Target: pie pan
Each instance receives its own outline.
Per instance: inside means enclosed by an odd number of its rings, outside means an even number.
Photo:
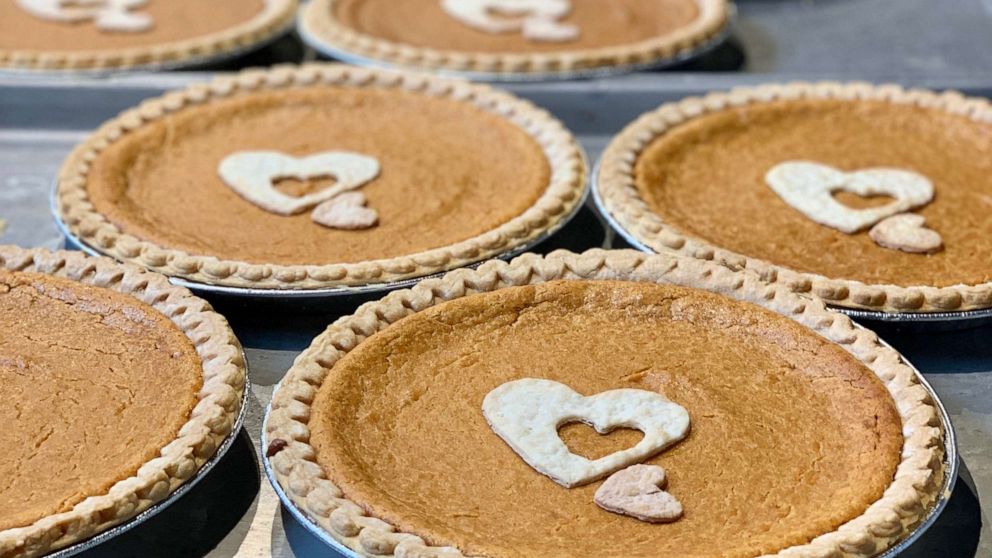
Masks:
[[[367,305],[353,317],[340,319],[294,364],[294,368],[277,389],[264,417],[261,441],[263,454],[273,440],[290,441],[287,455],[278,450],[275,457],[263,457],[263,467],[288,512],[310,533],[345,556],[364,556],[362,548],[393,548],[396,542],[388,543],[376,533],[363,533],[361,538],[335,531],[344,516],[328,521],[328,513],[345,504],[355,509],[354,504],[327,480],[313,478],[315,462],[305,421],[314,392],[325,375],[315,373],[316,367],[326,369],[370,335],[403,317],[403,313],[386,318],[399,301],[410,301],[412,313],[424,307],[425,295],[434,292],[435,300],[451,300],[477,292],[497,291],[502,286],[537,284],[558,279],[618,279],[680,284],[688,276],[703,277],[702,282],[692,284],[727,295],[739,288],[745,293],[763,292],[760,298],[747,299],[752,302],[777,300],[766,306],[786,315],[811,312],[801,320],[810,328],[842,345],[857,337],[887,354],[858,352],[863,362],[893,361],[918,382],[933,408],[931,425],[941,429],[932,440],[942,451],[941,460],[926,467],[933,475],[924,509],[904,518],[900,530],[887,532],[883,551],[861,547],[855,554],[892,557],[911,546],[937,519],[951,497],[958,471],[956,437],[946,409],[921,373],[870,332],[837,313],[824,311],[821,303],[790,295],[778,299],[782,289],[758,280],[756,276],[681,257],[667,258],[638,256],[635,251],[592,251],[580,256],[562,251],[542,259],[528,254],[508,264],[493,261],[476,272],[460,271],[411,291],[393,294],[388,303]],[[788,556],[804,550],[834,548],[836,531],[818,537],[808,546],[789,547]],[[414,551],[425,543],[410,542],[410,533],[394,534],[405,547],[387,551],[399,555]],[[362,514],[351,519],[377,533],[384,528],[392,532],[382,521]],[[309,494],[303,487],[337,494],[335,506],[316,493]],[[672,280],[662,269],[689,270]],[[840,529],[840,533],[861,533],[854,524]],[[373,327],[369,316],[384,314]],[[769,289],[756,291],[746,285],[763,285]],[[847,332],[836,338],[835,327]],[[914,448],[906,446],[910,455]],[[898,485],[901,473],[894,482]]]
[[[638,64],[621,64],[596,68],[575,70],[526,72],[492,72],[438,69],[430,72],[440,75],[484,82],[531,82],[607,78],[639,71],[667,69],[697,59],[717,49],[731,36],[737,15],[736,4],[728,3],[726,22],[718,32],[704,41],[687,49],[681,50],[671,57]],[[296,30],[303,42],[322,56],[360,66],[400,69],[404,67],[385,61],[376,59],[343,49],[324,40],[308,27],[306,18],[301,15],[307,6],[300,7],[301,17],[297,18]]]

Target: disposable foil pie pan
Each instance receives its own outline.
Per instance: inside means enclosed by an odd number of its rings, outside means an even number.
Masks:
[[[247,412],[250,399],[250,382],[248,378],[248,362],[242,349],[242,359],[245,363],[246,374],[244,391],[239,412],[235,422],[230,432],[218,446],[215,452],[192,477],[163,499],[129,520],[86,539],[46,555],[47,558],[65,558],[95,549],[99,545],[139,526],[169,507],[188,493],[222,460],[234,443],[241,432]]]
[[[959,472],[959,460],[957,438],[948,411],[922,373],[911,363],[902,357],[904,362],[912,370],[921,386],[925,389],[936,409],[943,433],[943,457],[941,469],[943,476],[937,498],[930,506],[923,518],[906,536],[875,558],[895,558],[908,549],[927,532],[946,508],[956,484]],[[265,410],[260,440],[263,469],[280,500],[284,511],[289,514],[296,525],[283,521],[289,543],[293,545],[293,534],[300,531],[297,526],[302,528],[302,532],[326,547],[335,557],[354,558],[362,558],[362,555],[337,540],[304,510],[299,508],[285,492],[277,480],[270,458],[265,454],[269,443],[267,439],[267,425],[272,409],[271,401]],[[298,544],[311,545],[314,540],[308,540]],[[881,344],[892,349],[884,340],[880,340]],[[274,394],[281,387],[281,383],[275,387]]]
[[[434,70],[418,67],[410,67],[372,58],[354,53],[331,44],[321,38],[308,27],[304,17],[297,17],[297,32],[304,43],[323,57],[330,58],[352,65],[375,68],[412,70],[431,73],[442,76],[484,82],[506,82],[513,83],[607,78],[639,71],[667,69],[697,59],[721,46],[731,35],[737,12],[736,6],[731,2],[728,6],[726,22],[722,28],[710,38],[692,48],[681,51],[670,57],[637,64],[623,64],[604,67],[566,71],[526,72],[500,72],[466,71],[440,69]]]

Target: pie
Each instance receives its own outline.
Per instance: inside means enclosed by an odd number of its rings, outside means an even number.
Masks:
[[[727,26],[728,4],[725,0],[532,0],[410,0],[399,3],[391,0],[315,0],[303,9],[299,26],[304,37],[342,52],[374,62],[422,69],[474,72],[505,75],[562,74],[608,68],[637,67],[672,59],[714,39]]]
[[[340,542],[362,554],[404,557],[645,556],[729,557],[872,556],[894,544],[922,519],[944,482],[943,428],[928,393],[897,353],[848,318],[746,272],[682,256],[594,250],[578,256],[561,250],[543,258],[529,253],[509,263],[497,261],[425,281],[410,290],[395,292],[330,326],[295,363],[275,393],[263,440],[277,481],[295,505]],[[607,423],[572,409],[603,397],[661,399],[654,403],[685,408],[691,423],[623,474],[663,469],[669,477],[668,491],[682,503],[680,519],[657,524],[598,508],[603,470],[568,488],[557,478],[551,452],[531,451],[542,414],[557,416],[568,459],[594,467],[639,448],[663,411],[622,418],[632,407],[617,402]],[[645,425],[644,438],[625,428],[603,437],[575,421],[593,423],[600,432],[639,421]],[[535,398],[511,401],[521,389]],[[524,433],[512,433],[514,412]],[[625,482],[615,474],[606,483]]]
[[[797,292],[813,294],[836,306],[894,313],[964,311],[992,307],[992,218],[992,105],[985,99],[965,97],[953,91],[941,93],[859,83],[764,85],[667,104],[635,121],[612,141],[601,160],[596,192],[606,213],[640,243],[656,251],[671,251],[752,270]]]
[[[165,65],[172,66],[194,64],[217,56],[228,55],[259,45],[283,33],[293,22],[297,5],[295,0],[100,0],[11,0],[0,4],[0,68],[60,70],[119,69]]]
[[[385,282],[439,272],[518,249],[557,230],[584,201],[586,166],[581,148],[559,122],[527,102],[483,86],[413,74],[373,71],[338,65],[311,65],[245,73],[150,100],[103,126],[71,154],[61,172],[58,191],[60,217],[77,237],[100,252],[171,275],[209,284],[276,289],[309,289]]]
[[[6,449],[0,459],[0,551],[3,558],[39,556],[90,537],[131,518],[161,500],[198,472],[236,425],[246,384],[246,370],[241,348],[224,319],[184,289],[172,286],[165,277],[101,258],[91,258],[78,253],[43,251],[0,246],[0,318],[6,326],[0,330],[0,394],[8,403],[0,407],[0,443]]]

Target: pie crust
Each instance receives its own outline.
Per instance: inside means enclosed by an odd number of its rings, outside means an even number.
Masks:
[[[751,272],[737,272],[711,262],[669,254],[647,255],[639,252],[594,250],[578,255],[559,250],[544,258],[528,253],[511,262],[491,261],[476,270],[460,269],[437,279],[425,280],[412,289],[394,292],[381,300],[361,306],[355,314],[336,321],[298,358],[274,395],[263,438],[263,446],[280,439],[269,459],[277,482],[294,504],[338,541],[361,554],[403,557],[463,557],[462,551],[449,547],[434,547],[415,534],[399,532],[387,522],[367,514],[362,507],[347,498],[322,470],[310,441],[311,403],[333,365],[371,335],[406,317],[449,300],[510,287],[560,280],[629,280],[695,287],[721,294],[732,299],[752,303],[788,317],[843,348],[876,374],[892,397],[903,422],[904,445],[895,478],[881,499],[870,505],[862,515],[804,545],[787,548],[774,555],[784,557],[832,556],[869,557],[889,547],[920,522],[937,496],[944,479],[942,433],[937,411],[912,370],[894,350],[882,344],[874,333],[854,325],[849,318],[827,309],[821,301],[798,296],[780,285],[767,283]]]
[[[340,65],[315,64],[298,67],[283,67],[268,71],[248,71],[152,99],[106,123],[72,152],[60,171],[57,193],[59,217],[76,237],[103,254],[169,275],[207,284],[274,289],[314,289],[380,283],[428,275],[477,262],[516,249],[558,228],[582,204],[586,191],[586,161],[581,148],[566,129],[548,113],[512,95],[485,86],[410,73],[363,69]],[[527,134],[541,148],[550,168],[550,183],[530,208],[494,229],[468,239],[412,254],[378,260],[320,265],[282,265],[251,263],[188,253],[126,234],[93,207],[86,188],[92,161],[113,142],[151,122],[188,107],[253,91],[301,88],[311,85],[320,85],[405,91],[432,97],[448,98],[465,103],[506,119]]]
[[[965,311],[992,307],[992,282],[971,285],[961,284],[946,286],[875,284],[799,271],[725,249],[677,229],[652,210],[635,186],[634,167],[642,151],[667,131],[702,115],[731,108],[780,100],[831,99],[854,101],[866,100],[911,105],[944,111],[985,123],[992,122],[992,105],[985,99],[964,96],[955,90],[941,93],[892,85],[826,82],[812,83],[795,83],[736,88],[728,92],[719,92],[666,104],[640,117],[613,139],[600,160],[595,188],[605,211],[639,242],[656,251],[674,253],[719,262],[732,268],[754,270],[765,280],[785,286],[793,292],[816,295],[829,303],[840,307],[896,313]]]
[[[60,51],[0,50],[0,68],[36,70],[114,70],[137,69],[149,66],[194,64],[199,61],[236,52],[265,42],[285,32],[293,23],[297,9],[297,0],[264,0],[264,9],[250,20],[222,31],[179,41],[120,49],[111,49],[84,51]]]
[[[81,253],[0,246],[0,269],[49,275],[130,295],[165,315],[190,339],[202,360],[204,385],[197,396],[199,400],[176,440],[162,448],[161,455],[143,465],[134,476],[119,481],[105,494],[88,497],[66,512],[43,518],[27,526],[0,531],[0,558],[39,556],[90,537],[128,520],[165,498],[195,474],[215,453],[219,445],[232,431],[239,415],[247,383],[246,366],[241,347],[224,318],[213,311],[206,302],[191,295],[186,289],[174,286],[164,277],[133,266],[120,264],[106,258],[92,258]]]
[[[342,51],[383,63],[409,68],[469,72],[479,72],[506,76],[536,74],[566,74],[583,71],[616,67],[633,67],[649,65],[673,58],[690,51],[717,36],[727,26],[729,6],[726,0],[696,0],[700,11],[699,17],[690,24],[672,33],[632,44],[588,49],[535,53],[482,53],[435,49],[393,42],[372,36],[349,27],[333,16],[335,0],[314,0],[302,9],[299,25],[302,31]]]

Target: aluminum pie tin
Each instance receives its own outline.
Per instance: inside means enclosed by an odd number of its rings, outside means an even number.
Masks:
[[[893,313],[849,308],[828,304],[830,308],[846,315],[856,320],[870,322],[883,322],[887,324],[900,325],[920,330],[961,329],[992,324],[992,308],[954,312],[913,312]],[[657,253],[657,251],[646,245],[633,234],[621,225],[607,209],[598,188],[599,163],[592,172],[592,198],[598,212],[608,224],[610,228],[632,247],[645,253]]]
[[[185,287],[199,296],[218,296],[232,299],[253,300],[267,299],[279,301],[316,302],[338,300],[357,296],[388,292],[394,290],[411,287],[426,279],[439,277],[457,268],[432,274],[395,281],[318,289],[268,289],[235,287],[207,284],[176,277],[169,276],[170,282],[175,285]],[[584,186],[581,196],[572,209],[559,222],[528,242],[493,257],[508,260],[530,250],[552,237],[568,224],[586,205],[589,194],[588,182]],[[57,227],[66,239],[67,248],[80,250],[92,256],[103,257],[110,257],[89,245],[72,233],[62,220],[58,208],[58,184],[57,179],[53,186],[50,201],[50,208]],[[486,258],[461,267],[476,268],[490,258]],[[587,157],[584,150],[580,145],[579,150],[584,161]]]
[[[22,77],[29,78],[43,77],[50,78],[103,78],[120,75],[143,72],[161,72],[177,70],[190,70],[217,65],[234,60],[270,45],[287,35],[293,28],[294,23],[290,22],[275,31],[272,35],[256,42],[233,49],[209,55],[202,55],[185,58],[181,60],[166,61],[123,67],[59,69],[0,67],[0,76]]]
[[[903,538],[874,558],[895,558],[916,543],[938,519],[947,506],[957,482],[960,463],[957,438],[949,413],[933,388],[922,373],[910,362],[897,351],[902,361],[912,370],[921,386],[925,389],[937,412],[941,425],[944,450],[941,470],[944,475],[936,500],[932,503],[919,523]],[[265,409],[260,439],[262,462],[265,474],[281,502],[283,509],[288,511],[304,530],[327,546],[340,556],[347,558],[363,558],[361,554],[336,539],[305,511],[299,508],[286,493],[278,482],[266,449],[269,443],[267,439],[267,425],[272,409],[271,400]],[[895,351],[886,341],[879,339],[880,344]],[[281,386],[281,382],[275,386],[273,394],[277,393]],[[862,326],[854,324],[857,328],[866,329]]]
[[[237,418],[230,432],[220,444],[212,457],[206,461],[194,475],[162,500],[154,504],[144,511],[122,523],[86,539],[46,555],[46,558],[66,558],[95,548],[99,545],[139,526],[169,507],[193,489],[223,458],[241,433],[250,400],[250,385],[247,360],[242,349],[241,356],[245,363],[246,376],[241,405]]]
[[[374,68],[426,72],[445,77],[457,78],[480,82],[494,82],[515,83],[608,78],[639,71],[665,69],[682,64],[700,57],[718,48],[730,37],[737,15],[736,4],[729,3],[725,25],[712,37],[693,48],[680,51],[673,56],[648,62],[569,71],[545,72],[500,72],[466,71],[439,69],[435,70],[421,67],[400,65],[357,54],[328,43],[308,28],[304,17],[298,17],[297,32],[305,44],[322,56],[353,65]]]

